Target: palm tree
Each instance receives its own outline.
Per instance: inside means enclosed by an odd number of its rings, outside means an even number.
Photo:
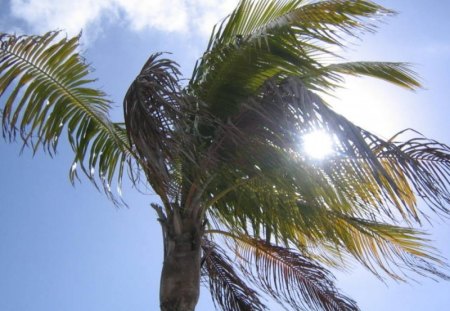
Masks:
[[[50,154],[55,152],[62,133],[66,132],[74,154],[70,177],[75,180],[81,170],[95,185],[102,185],[105,192],[117,205],[121,201],[111,190],[111,184],[120,183],[126,171],[132,183],[147,182],[159,196],[161,203],[151,202],[162,228],[164,243],[164,262],[161,275],[160,310],[195,310],[202,280],[209,288],[216,306],[223,310],[268,310],[261,297],[269,297],[287,310],[358,310],[356,303],[338,291],[326,266],[343,268],[354,258],[379,277],[406,280],[417,275],[447,279],[444,262],[414,226],[427,217],[418,207],[417,198],[424,200],[432,212],[448,216],[450,163],[450,147],[407,130],[386,141],[355,125],[334,111],[319,95],[333,92],[345,75],[372,76],[412,90],[420,86],[410,68],[402,63],[376,62],[346,62],[334,52],[362,32],[374,30],[373,21],[393,12],[369,1],[359,0],[304,1],[300,0],[242,0],[234,11],[213,30],[207,49],[198,62],[188,83],[183,84],[177,64],[158,53],[151,56],[129,88],[124,100],[124,123],[113,123],[107,115],[111,105],[103,93],[91,86],[90,69],[77,50],[79,37],[59,39],[59,32],[50,32],[41,36],[0,35],[0,95],[4,101],[1,112],[4,137],[10,140],[20,139],[35,152],[42,148]],[[301,146],[304,135],[319,130],[328,134],[333,144],[333,154],[320,161],[311,158]]]

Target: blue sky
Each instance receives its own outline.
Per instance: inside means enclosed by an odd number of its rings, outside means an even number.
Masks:
[[[156,310],[158,305],[158,291],[162,254],[160,229],[149,203],[158,199],[150,193],[142,194],[126,186],[123,192],[129,208],[116,208],[86,180],[72,188],[67,178],[72,157],[68,146],[63,143],[54,159],[40,152],[34,158],[28,149],[20,156],[20,145],[0,142],[0,310],[10,311],[77,310],[89,311]],[[93,75],[99,79],[98,86],[110,95],[116,106],[112,115],[115,120],[122,120],[121,101],[129,85],[149,55],[157,51],[170,51],[187,78],[206,44],[209,29],[235,5],[235,0],[216,1],[198,0],[133,1],[129,0],[80,0],[76,1],[38,0],[0,0],[0,32],[41,33],[53,29],[66,29],[69,34],[76,34],[83,28],[83,54],[96,70]],[[386,1],[378,2],[401,13],[387,20],[377,33],[364,36],[364,40],[347,51],[349,59],[404,61],[413,63],[422,78],[425,88],[416,92],[408,92],[371,79],[348,79],[346,89],[337,92],[337,98],[332,100],[336,109],[358,124],[386,138],[404,128],[413,127],[429,137],[450,144],[449,117],[450,80],[448,72],[450,65],[450,22],[448,18],[450,0],[406,0]],[[337,273],[337,284],[350,296],[357,300],[362,310],[447,310],[450,305],[450,283],[420,279],[420,284],[399,284],[389,280],[385,285],[356,265],[346,273]],[[438,220],[433,227],[426,227],[443,255],[450,259],[450,222]],[[204,291],[197,310],[213,310],[208,294]]]

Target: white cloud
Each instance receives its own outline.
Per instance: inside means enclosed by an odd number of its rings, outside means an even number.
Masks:
[[[150,1],[134,0],[110,0],[116,2],[116,3],[119,10],[125,18],[128,24],[132,30],[139,31],[149,28],[153,28],[164,31],[170,31],[183,32],[187,30],[188,20],[188,13],[184,1],[176,0],[154,0]]]
[[[197,0],[195,1],[186,1],[191,4],[190,9],[191,21],[192,25],[191,30],[196,31],[202,35],[206,35],[209,36],[211,32],[213,26],[224,18],[228,14],[234,9],[238,2],[237,0],[223,0],[219,1],[205,0]]]
[[[44,32],[57,29],[63,29],[70,34],[76,34],[88,25],[93,23],[101,17],[101,13],[107,8],[111,1],[109,0],[79,0],[75,1],[71,0],[11,0],[11,13],[14,17],[23,19],[31,26],[34,31],[39,32]]]
[[[134,31],[141,31],[149,29],[155,29],[161,31],[185,33],[192,32],[204,36],[210,33],[212,26],[232,10],[239,0],[112,0],[11,0],[11,14],[15,17],[25,20],[33,30],[40,33],[56,29],[62,29],[71,35],[76,34],[82,29],[89,36],[100,29],[101,21],[106,17],[111,22],[118,22]]]

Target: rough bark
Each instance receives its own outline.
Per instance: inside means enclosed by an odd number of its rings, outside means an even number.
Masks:
[[[163,224],[164,232],[164,259],[161,277],[160,292],[160,305],[161,311],[194,311],[199,298],[200,286],[201,250],[201,225],[189,219],[182,219],[180,224],[175,224],[170,220],[165,224]]]

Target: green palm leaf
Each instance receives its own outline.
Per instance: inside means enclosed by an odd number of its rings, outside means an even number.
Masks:
[[[316,95],[306,89],[298,79],[287,79],[278,84],[273,83],[262,89],[262,95],[247,101],[235,119],[230,119],[235,126],[226,128],[211,148],[218,151],[219,174],[206,190],[207,197],[218,197],[209,201],[212,206],[209,210],[211,218],[226,224],[228,229],[251,233],[257,236],[265,234],[285,245],[295,245],[300,248],[324,248],[319,251],[327,261],[335,254],[345,257],[349,254],[355,257],[377,275],[382,271],[395,278],[403,278],[403,272],[392,270],[389,265],[402,265],[420,274],[427,273],[444,276],[437,270],[428,269],[434,264],[446,268],[437,256],[427,257],[426,241],[421,238],[419,233],[411,229],[387,225],[382,227],[381,220],[420,222],[421,216],[416,206],[415,191],[427,200],[432,208],[437,208],[444,213],[449,213],[446,204],[450,196],[448,189],[442,181],[449,174],[450,147],[423,139],[400,143],[385,141],[359,128],[333,111]],[[323,129],[335,137],[335,156],[317,163],[306,156],[300,146],[299,135],[313,129]],[[385,232],[390,232],[397,239],[392,240]],[[388,266],[381,258],[387,258]]]
[[[375,208],[383,211],[389,218],[392,203],[397,208],[405,220],[411,218],[418,220],[414,197],[410,183],[420,183],[423,178],[418,174],[412,175],[407,179],[401,167],[410,165],[417,166],[405,156],[401,156],[398,148],[359,128],[333,111],[315,94],[305,88],[299,79],[289,78],[279,83],[269,82],[255,98],[250,98],[243,106],[240,113],[232,119],[234,126],[223,125],[224,129],[212,144],[210,148],[217,151],[216,155],[223,171],[218,179],[221,184],[234,183],[238,180],[261,176],[260,181],[267,184],[261,188],[265,196],[270,196],[280,190],[287,193],[295,193],[303,200],[315,200],[340,209],[351,209],[363,212]],[[327,132],[335,139],[335,156],[321,163],[310,160],[301,147],[303,134],[320,129]],[[393,160],[401,165],[395,169],[386,165],[386,159],[376,152],[382,146],[393,155]],[[212,185],[215,189],[208,189],[212,194],[224,191],[221,185]],[[440,191],[440,197],[444,199],[449,195],[446,191]],[[441,153],[441,159],[446,162],[448,155]],[[437,179],[441,176],[428,176]],[[440,205],[445,211],[445,205]]]
[[[348,264],[351,257],[355,258],[378,277],[383,278],[387,276],[400,281],[410,277],[413,271],[419,275],[426,275],[433,278],[438,277],[446,279],[444,272],[448,267],[430,246],[430,241],[424,237],[423,233],[409,227],[401,227],[370,219],[368,214],[365,218],[359,218],[351,211],[347,213],[337,211],[335,207],[320,205],[317,201],[308,203],[280,190],[276,191],[265,188],[264,192],[260,194],[261,188],[256,185],[250,186],[242,185],[236,199],[232,196],[226,198],[228,205],[227,211],[220,205],[214,206],[211,212],[211,217],[219,224],[219,218],[230,232],[244,232],[258,236],[266,235],[266,239],[276,241],[278,245],[288,246],[293,244],[304,254],[308,254],[313,258],[336,267],[344,267]],[[257,207],[254,202],[260,202]]]
[[[336,230],[347,231],[342,237],[342,241],[346,248],[353,255],[367,268],[377,276],[381,278],[382,276],[377,270],[377,265],[383,273],[396,280],[404,281],[408,279],[412,279],[411,272],[421,276],[425,276],[436,279],[450,280],[450,277],[443,272],[448,268],[446,263],[436,254],[436,250],[430,246],[430,240],[424,238],[424,234],[411,228],[396,226],[375,221],[371,221],[340,215],[333,215],[338,218],[337,223],[342,222]]]
[[[346,74],[354,76],[368,76],[381,79],[405,88],[413,90],[421,86],[415,77],[416,73],[409,68],[408,64],[391,62],[348,62],[346,63],[333,64],[323,68],[323,71],[329,74]],[[334,79],[339,80],[339,75]]]
[[[41,146],[51,154],[55,152],[62,133],[66,129],[68,134],[68,138],[75,155],[70,176],[72,182],[76,176],[77,165],[81,167],[90,180],[94,181],[98,175],[108,194],[112,195],[110,186],[116,175],[120,183],[125,166],[130,160],[129,142],[124,135],[122,125],[112,123],[107,114],[110,108],[110,103],[103,92],[89,86],[94,81],[88,78],[89,68],[77,52],[79,36],[69,39],[64,38],[57,41],[59,32],[49,32],[42,36],[16,36],[1,34],[0,65],[0,94],[5,100],[2,110],[2,122],[3,134],[12,140],[19,134],[24,144],[32,147],[35,153]]]
[[[419,84],[405,64],[381,63],[376,64],[362,63],[348,63],[331,67],[324,64],[321,59],[335,54],[328,47],[342,44],[342,36],[358,36],[362,30],[369,30],[374,27],[366,20],[379,18],[392,12],[369,1],[320,1],[311,3],[304,1],[259,1],[243,0],[229,17],[212,34],[208,48],[194,71],[190,86],[191,91],[210,106],[211,112],[224,118],[238,111],[240,103],[250,95],[255,93],[268,79],[281,76],[298,76],[309,89],[325,90],[337,86],[336,82],[340,81],[340,74],[369,75],[411,88],[416,88]]]

